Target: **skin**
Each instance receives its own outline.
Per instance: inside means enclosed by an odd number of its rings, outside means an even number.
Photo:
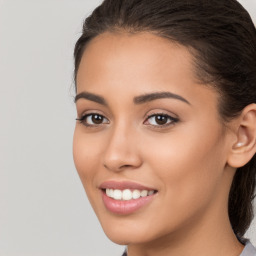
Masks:
[[[74,136],[73,154],[76,167],[91,204],[107,236],[116,243],[128,245],[128,256],[162,255],[183,256],[206,255],[233,256],[240,255],[244,245],[239,243],[232,231],[228,216],[228,194],[236,168],[228,163],[234,161],[240,166],[239,157],[234,157],[234,152],[242,152],[233,145],[238,142],[237,127],[245,119],[241,118],[228,125],[224,125],[217,110],[218,94],[210,87],[198,83],[195,74],[191,55],[186,48],[150,33],[141,33],[133,35],[122,33],[116,34],[107,32],[96,37],[88,44],[81,61],[77,76],[77,95],[85,91],[103,97],[107,106],[89,99],[81,98],[76,101],[78,119],[87,114],[96,113],[105,117],[103,123],[89,126],[84,122],[77,121]],[[124,215],[113,214],[105,208],[101,196],[100,184],[106,180],[131,181],[156,189],[158,192],[151,202],[132,214]],[[134,103],[134,97],[154,92],[168,92],[181,96],[188,102],[175,98],[163,98],[139,104]],[[179,122],[168,121],[166,126],[159,125],[154,118],[147,119],[148,114],[165,114],[177,118]],[[247,143],[245,129],[241,129],[243,142]]]

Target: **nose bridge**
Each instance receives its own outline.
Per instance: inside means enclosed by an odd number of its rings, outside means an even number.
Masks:
[[[119,171],[125,167],[132,167],[134,168],[140,165],[141,162],[136,141],[136,131],[131,125],[127,125],[127,122],[122,121],[110,128],[108,144],[105,151],[104,158],[104,165],[107,169],[115,171]]]

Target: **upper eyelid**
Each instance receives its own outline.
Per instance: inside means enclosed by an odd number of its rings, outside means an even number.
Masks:
[[[174,116],[170,114],[166,113],[162,111],[161,113],[161,111],[157,112],[157,111],[155,112],[150,114],[146,114],[145,113],[144,118],[147,118],[158,115],[163,115],[168,116],[175,119],[179,119],[178,118],[177,116]],[[93,112],[83,112],[83,113],[79,115],[81,119],[82,118],[86,116],[94,115],[94,114],[102,116],[107,119],[109,120],[111,118],[107,118],[105,114],[100,113],[96,111],[91,111]]]
[[[95,110],[91,109],[93,110],[89,110],[81,111],[80,115],[78,110],[78,116],[81,118],[86,116],[95,114],[100,115],[108,119],[106,116],[107,115],[101,112],[103,111]]]
[[[148,118],[155,116],[159,116],[162,115],[163,116],[167,116],[172,118],[176,118],[171,115],[166,113],[160,112],[159,113],[155,113],[146,115],[147,119]]]
[[[162,110],[164,109],[160,110],[161,109],[157,110],[151,109],[153,110],[148,111],[145,115],[144,118],[146,118],[157,115],[165,115],[170,117],[171,118],[179,120],[180,119],[179,116],[167,110]]]
[[[167,117],[172,120],[171,121],[170,123],[177,122],[179,121],[179,118],[171,116],[171,115],[163,113],[157,113],[159,114],[154,114],[147,116],[145,121],[143,123],[146,121],[147,121],[151,118],[157,116],[162,116],[160,115],[165,116]]]
[[[102,116],[103,118],[108,120],[109,122],[109,120],[105,115],[95,112],[91,112],[93,113],[86,113],[82,114],[80,118],[78,119],[83,119],[89,116],[96,115]]]
[[[77,107],[77,111],[79,116],[81,117],[87,114],[87,112],[90,113],[96,113],[104,116],[105,117],[110,117],[107,119],[114,119],[114,117],[112,111],[104,108],[104,111],[100,106],[99,110],[97,106],[94,110],[94,107],[90,108],[91,107],[80,105],[82,106]],[[160,107],[153,107],[147,110],[143,117],[145,118],[152,114],[148,114],[148,113],[157,114],[164,114],[169,115],[174,118],[178,118],[179,119],[178,115],[168,109],[167,109],[164,107],[158,106]],[[78,113],[80,112],[81,114]]]

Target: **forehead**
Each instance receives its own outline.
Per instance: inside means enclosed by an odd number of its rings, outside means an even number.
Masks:
[[[193,59],[187,48],[180,45],[169,40],[150,33],[126,34],[128,33],[112,33],[106,32],[93,39],[89,42],[83,55],[77,75],[78,85],[81,80],[93,78],[94,80],[98,77],[94,71],[104,74],[111,73],[112,78],[114,80],[113,73],[116,73],[115,77],[119,75],[124,77],[129,77],[129,81],[132,78],[144,77],[146,79],[155,80],[160,78],[164,79],[174,74],[182,79],[184,72],[190,80],[195,80],[193,69]]]
[[[209,87],[198,83],[194,70],[193,57],[187,48],[169,40],[150,33],[127,34],[123,33],[111,33],[107,32],[98,36],[90,41],[85,50],[78,70],[77,79],[77,93],[85,91],[103,96],[112,100],[111,95],[123,100],[129,99],[131,103],[134,96],[159,91],[169,91],[172,93],[178,94],[187,99],[192,105],[196,105],[200,108],[205,104],[211,105],[216,111],[217,99],[217,93]]]

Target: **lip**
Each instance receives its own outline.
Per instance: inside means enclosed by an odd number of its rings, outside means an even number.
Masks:
[[[156,191],[156,189],[142,185],[141,184],[129,181],[106,181],[101,184],[99,188],[101,189],[102,197],[103,202],[106,209],[113,213],[121,215],[126,215],[131,214],[137,211],[147,205],[155,198],[156,194],[156,193],[149,195],[145,197],[141,197],[137,199],[133,199],[125,201],[126,200],[116,200],[107,196],[105,192],[105,189],[109,188],[110,189],[118,189],[122,190],[127,189],[136,190],[134,189],[141,190],[152,190]]]
[[[101,189],[108,189],[106,188],[113,189],[119,189],[121,190],[127,189],[150,190],[156,190],[156,189],[151,187],[145,186],[135,182],[127,181],[119,181],[109,180],[111,181],[106,181],[102,183],[99,187]]]

